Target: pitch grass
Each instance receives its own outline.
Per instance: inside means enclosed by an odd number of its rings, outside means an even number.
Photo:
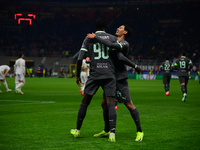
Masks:
[[[136,80],[130,79],[129,83],[132,99],[140,114],[141,123],[145,136],[142,142],[135,142],[136,128],[128,110],[123,104],[118,104],[117,116],[116,143],[107,142],[108,138],[94,138],[93,135],[103,130],[103,123],[102,110],[100,105],[102,97],[102,90],[100,89],[94,97],[87,111],[87,114],[82,126],[80,138],[76,139],[69,133],[69,130],[76,127],[77,114],[82,98],[79,87],[75,84],[75,79],[47,78],[26,78],[26,83],[22,90],[25,94],[24,95],[14,94],[14,92],[7,93],[3,84],[1,86],[2,93],[0,95],[0,149],[3,150],[114,150],[112,149],[121,150],[131,149],[138,150],[194,150],[200,149],[200,93],[200,84],[196,81],[189,81],[188,88],[188,97],[185,103],[181,101],[182,95],[178,80],[171,80],[170,97],[165,97],[164,87],[161,80]],[[10,88],[14,88],[14,78],[8,78],[7,82]]]

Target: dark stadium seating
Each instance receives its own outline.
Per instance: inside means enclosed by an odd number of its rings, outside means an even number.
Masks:
[[[199,10],[200,2],[195,2],[187,3],[153,4],[121,5],[106,7],[108,6],[88,6],[86,7],[83,5],[71,7],[63,4],[62,1],[59,1],[59,6],[50,5],[46,5],[34,3],[21,5],[4,3],[1,3],[0,8],[2,12],[0,16],[0,56],[17,56],[19,52],[24,52],[25,56],[34,57],[65,57],[65,51],[69,50],[69,56],[73,56],[79,50],[83,40],[88,32],[94,32],[93,24],[96,17],[105,17],[108,22],[108,27],[107,32],[114,34],[117,27],[123,24],[127,24],[131,26],[133,30],[133,35],[128,40],[130,44],[130,48],[129,57],[133,60],[158,60],[162,61],[166,55],[169,55],[171,59],[179,57],[181,51],[185,50],[193,61],[199,62],[200,55],[199,52],[200,48],[199,41],[200,37],[199,26],[200,22],[197,14],[200,14]],[[36,15],[36,19],[33,19],[33,24],[29,25],[27,21],[22,21],[19,26],[17,20],[14,20],[14,13],[22,13],[24,16],[31,13]]]

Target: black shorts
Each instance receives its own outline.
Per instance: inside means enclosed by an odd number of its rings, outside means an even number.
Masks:
[[[179,76],[179,80],[180,84],[185,83],[186,86],[189,80],[189,76]]]
[[[85,93],[89,95],[94,95],[100,86],[101,86],[107,97],[115,97],[116,93],[116,79],[114,78],[105,79],[95,80],[90,76],[89,76],[87,81],[86,84],[84,92]]]
[[[169,84],[170,83],[171,75],[172,74],[166,74],[164,75],[163,76],[163,84]]]
[[[130,92],[127,79],[121,79],[123,80],[118,80],[116,83],[116,90],[117,90],[116,94],[116,98],[119,103],[125,103],[130,101],[131,100],[130,93]],[[104,99],[106,98],[104,92],[103,95],[103,99]]]

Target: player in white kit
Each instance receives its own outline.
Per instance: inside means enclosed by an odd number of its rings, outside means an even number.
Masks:
[[[11,91],[13,90],[9,89],[6,81],[6,77],[9,71],[10,71],[10,67],[6,65],[1,65],[0,68],[0,85],[1,87],[1,82],[2,80],[7,92]],[[2,93],[1,89],[0,92],[1,93]]]
[[[80,91],[82,95],[83,95],[85,87],[86,82],[88,79],[89,73],[89,69],[90,67],[88,63],[87,64],[85,59],[84,58],[82,62],[81,73],[81,84],[82,82],[81,90]]]
[[[15,89],[15,93],[24,94],[21,90],[22,86],[23,87],[25,83],[25,60],[23,58],[24,56],[21,52],[19,55],[19,60],[18,58],[15,62],[14,68],[15,74],[14,73],[15,77],[15,82],[16,86]]]

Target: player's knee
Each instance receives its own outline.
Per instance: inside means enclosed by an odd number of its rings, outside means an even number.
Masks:
[[[185,85],[185,83],[181,83],[181,85]]]
[[[105,99],[103,99],[101,105],[101,106],[103,110],[107,110],[107,107]]]
[[[128,101],[130,102],[126,102],[125,105],[129,110],[130,111],[134,110],[135,109],[137,108],[133,105],[132,101]]]
[[[89,105],[91,101],[92,97],[92,95],[84,94],[82,101],[82,104],[87,105]]]
[[[115,98],[113,97],[106,97],[107,104],[110,103],[115,103]]]

